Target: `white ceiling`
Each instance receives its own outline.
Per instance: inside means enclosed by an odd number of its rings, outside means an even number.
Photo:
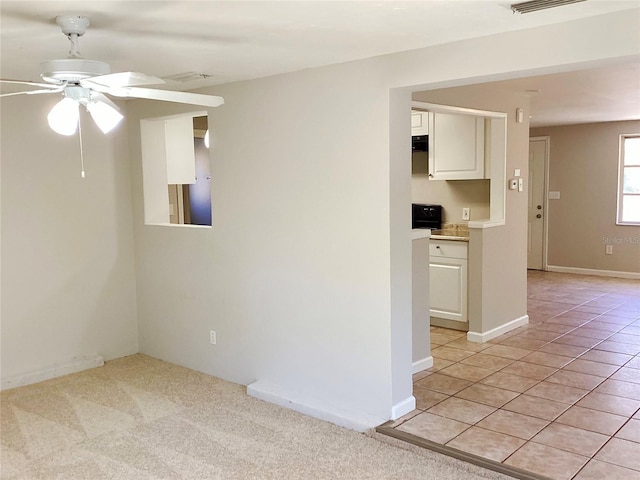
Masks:
[[[640,119],[640,61],[610,64],[605,67],[509,80],[475,85],[467,88],[499,90],[525,94],[530,97],[530,126],[534,127]]]
[[[640,2],[636,0],[592,0],[525,15],[512,14],[509,0],[337,1],[71,1],[4,1],[0,2],[1,77],[6,79],[39,80],[38,62],[67,56],[69,43],[55,23],[55,16],[62,14],[87,15],[92,23],[87,34],[80,39],[80,51],[84,57],[109,62],[113,71],[139,71],[164,78],[188,74],[192,81],[168,81],[171,89],[187,89],[255,78],[504,32],[562,22],[623,10],[638,16]],[[500,88],[542,91],[532,96],[533,124],[555,124],[640,118],[640,69],[634,64],[608,68],[604,70],[500,82]],[[195,74],[206,74],[203,80]]]

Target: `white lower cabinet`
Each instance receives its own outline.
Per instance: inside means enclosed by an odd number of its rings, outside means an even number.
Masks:
[[[430,240],[430,262],[429,267],[430,287],[430,316],[463,323],[468,323],[467,293],[468,289],[467,272],[468,243],[449,240]]]

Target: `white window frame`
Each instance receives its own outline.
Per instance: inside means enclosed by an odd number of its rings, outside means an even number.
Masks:
[[[616,224],[621,225],[627,225],[640,226],[640,222],[633,222],[623,221],[623,198],[626,196],[633,196],[637,195],[640,196],[640,193],[624,193],[623,191],[624,173],[626,168],[636,168],[640,169],[640,165],[626,166],[624,157],[625,151],[624,145],[626,140],[632,138],[640,138],[640,133],[635,134],[620,134],[619,149],[618,176],[618,187],[617,210],[617,218]]]

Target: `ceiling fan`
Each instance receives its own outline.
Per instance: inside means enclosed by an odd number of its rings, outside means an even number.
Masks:
[[[54,93],[62,93],[63,99],[53,107],[48,116],[48,123],[55,132],[64,135],[73,135],[78,130],[79,120],[79,106],[84,105],[98,127],[105,133],[111,131],[123,117],[115,103],[106,96],[147,99],[211,107],[216,107],[225,103],[222,97],[185,92],[144,88],[139,85],[154,85],[165,83],[163,79],[137,72],[127,72],[111,73],[108,63],[82,58],[78,50],[78,39],[86,32],[90,20],[84,16],[61,15],[56,17],[56,21],[71,43],[71,48],[69,58],[45,61],[40,64],[41,77],[45,83],[26,81],[0,79],[0,83],[32,86],[37,88],[30,90],[0,94],[0,97]]]

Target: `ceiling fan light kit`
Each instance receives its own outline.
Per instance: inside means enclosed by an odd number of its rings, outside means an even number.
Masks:
[[[77,86],[67,86],[64,91],[64,98],[53,107],[48,116],[48,122],[50,127],[57,133],[64,135],[72,135],[75,133],[79,119],[79,105],[83,105],[88,110],[96,124],[104,134],[109,132],[121,121],[123,117],[118,110],[117,106],[106,97],[99,93],[93,92],[88,88]]]
[[[52,108],[47,117],[48,123],[51,129],[55,132],[61,135],[70,136],[76,133],[79,117],[79,104],[71,98],[65,97]]]
[[[117,110],[104,102],[90,101],[87,105],[87,109],[91,115],[96,124],[104,134],[109,133],[123,119],[123,115]]]

